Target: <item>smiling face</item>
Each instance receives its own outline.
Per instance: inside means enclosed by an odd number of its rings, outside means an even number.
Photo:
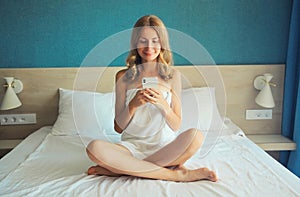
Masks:
[[[159,37],[157,33],[153,28],[149,27],[143,27],[140,32],[139,39],[138,37],[137,44],[137,51],[140,56],[142,60],[142,63],[149,62],[155,62],[161,50],[161,45]]]

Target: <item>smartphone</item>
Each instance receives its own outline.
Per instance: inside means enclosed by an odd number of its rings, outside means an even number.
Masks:
[[[143,78],[142,79],[142,85],[143,89],[149,88],[153,88],[158,89],[158,78],[156,77],[145,77]]]

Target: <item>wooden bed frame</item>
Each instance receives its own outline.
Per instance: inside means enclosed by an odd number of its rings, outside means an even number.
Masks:
[[[275,64],[271,65],[229,65],[207,66],[176,66],[177,69],[181,71],[183,78],[183,88],[191,87],[214,86],[214,81],[221,81],[224,86],[224,91],[226,95],[225,103],[218,103],[219,107],[225,110],[223,115],[228,117],[248,134],[280,134],[281,130],[282,106],[284,81],[285,65],[281,64]],[[0,140],[6,139],[23,139],[31,133],[41,127],[47,125],[53,125],[56,119],[58,112],[58,88],[106,92],[113,91],[114,87],[114,77],[116,72],[124,67],[82,67],[78,68],[28,68],[0,69],[0,78],[10,76],[20,79],[23,83],[25,89],[18,95],[23,104],[20,108],[7,111],[0,111],[0,114],[36,113],[37,119],[37,124],[29,125],[0,126]],[[265,73],[270,73],[274,75],[272,82],[278,85],[272,89],[276,105],[273,109],[273,118],[270,120],[245,120],[245,111],[248,109],[263,109],[253,101],[258,92],[253,86],[253,81],[255,77]],[[0,88],[0,95],[3,96],[4,92],[4,88]],[[6,83],[3,79],[1,84]],[[219,94],[217,91],[217,99]]]

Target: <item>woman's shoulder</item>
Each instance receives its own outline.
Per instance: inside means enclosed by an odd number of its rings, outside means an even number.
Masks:
[[[173,66],[172,69],[172,78],[176,80],[176,79],[181,78],[181,72]]]
[[[128,68],[126,68],[119,70],[116,74],[117,76],[120,75],[122,76],[123,75],[128,71]]]
[[[181,90],[181,72],[175,68],[173,66],[172,70],[173,69],[172,73],[172,77],[169,83],[170,83],[171,86],[171,90],[172,89],[178,92],[179,90],[180,88]]]
[[[124,76],[125,74],[128,70],[128,68],[123,69],[119,70],[116,74],[116,80],[117,80]]]

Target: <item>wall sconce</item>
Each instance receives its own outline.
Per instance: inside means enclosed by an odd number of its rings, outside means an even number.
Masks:
[[[22,105],[21,101],[19,99],[16,94],[20,93],[23,89],[23,83],[19,80],[13,78],[15,77],[4,77],[4,80],[5,78],[7,84],[3,85],[3,86],[7,88],[1,104],[0,110],[8,110],[16,108]]]
[[[254,81],[254,87],[258,90],[260,90],[259,94],[256,96],[255,101],[257,104],[263,107],[267,108],[271,108],[275,107],[275,105],[271,90],[270,86],[276,86],[276,85],[270,82],[273,77],[273,75],[269,73],[267,73],[262,76],[257,76]]]

